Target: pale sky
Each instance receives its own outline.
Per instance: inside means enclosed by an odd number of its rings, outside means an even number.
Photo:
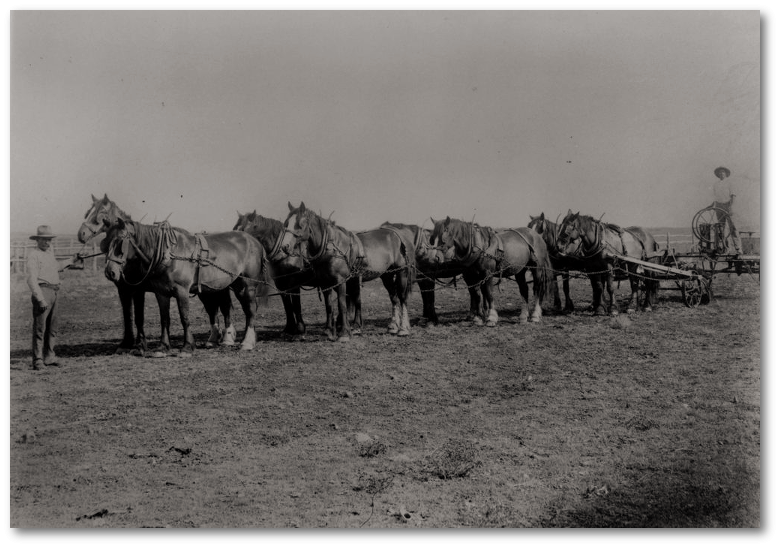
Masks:
[[[420,224],[449,215],[497,227],[526,226],[529,215],[543,212],[553,218],[571,208],[625,226],[688,226],[694,214],[713,200],[714,168],[728,166],[739,228],[760,226],[761,19],[759,11],[221,12],[14,12],[10,16],[10,230],[17,232],[48,223],[58,234],[76,233],[94,196],[108,195],[137,220],[164,220],[192,231],[231,230],[239,212],[253,211],[281,220],[299,201],[355,231],[390,221]]]

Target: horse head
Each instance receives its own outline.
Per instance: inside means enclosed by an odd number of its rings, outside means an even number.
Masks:
[[[459,262],[464,262],[468,260],[473,250],[475,225],[473,221],[469,223],[456,219],[451,219],[449,216],[442,221],[435,223],[432,238],[437,243],[436,247],[443,253],[443,260],[446,262],[454,261]]]
[[[130,258],[134,248],[130,244],[132,223],[126,223],[121,217],[112,223],[105,218],[103,222],[106,237],[101,244],[101,248],[106,254],[106,264],[104,272],[106,277],[112,282],[116,282],[120,280],[125,265]]]
[[[118,218],[130,221],[130,216],[124,212],[112,201],[104,194],[103,198],[99,199],[92,195],[93,204],[87,211],[85,215],[85,220],[82,224],[77,234],[78,241],[83,244],[87,242],[99,234],[105,231],[106,226],[104,222],[108,219],[109,223],[114,223]]]
[[[307,209],[303,201],[296,209],[292,204],[288,202],[289,213],[284,223],[284,235],[281,242],[281,248],[289,257],[307,257],[310,245],[315,228],[317,216],[313,211]]]
[[[568,212],[558,227],[556,239],[556,248],[559,253],[564,254],[568,248],[577,240],[581,238],[581,217],[579,213],[574,214],[570,208]]]

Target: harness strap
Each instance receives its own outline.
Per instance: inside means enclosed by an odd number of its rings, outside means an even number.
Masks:
[[[197,265],[196,273],[197,283],[197,292],[201,293],[202,290],[201,285],[201,268],[203,267],[203,263],[209,263],[210,253],[209,246],[204,234],[199,233],[195,235],[198,246],[193,254],[193,257]]]

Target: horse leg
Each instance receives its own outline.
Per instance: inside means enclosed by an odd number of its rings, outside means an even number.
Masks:
[[[357,335],[362,334],[362,301],[360,283],[359,278],[352,278],[346,282],[347,304],[347,321],[351,319],[354,326],[353,333]]]
[[[189,306],[188,291],[178,285],[175,290],[175,297],[184,334],[184,342],[180,353],[180,357],[185,357],[194,352],[195,346],[194,341],[194,337],[190,329],[189,318]]]
[[[535,299],[534,309],[531,315],[530,321],[534,323],[540,322],[543,314],[541,303],[542,303],[544,294],[544,279],[542,274],[541,276],[538,269],[532,269],[533,288],[533,292]],[[525,275],[523,275],[524,279]]]
[[[570,285],[569,287],[570,280],[570,276],[568,271],[562,275],[563,288],[565,299],[565,306],[564,310],[567,314],[574,311],[574,305],[572,300],[570,296]]]
[[[401,312],[400,305],[394,278],[393,274],[384,274],[380,277],[390,299],[392,310],[390,323],[388,324],[387,331],[390,334],[398,334],[401,321]]]
[[[282,332],[282,335],[294,336],[297,332],[297,328],[293,308],[292,297],[286,293],[282,293],[280,296],[284,307],[286,319],[286,324]]]
[[[338,342],[345,342],[349,341],[351,337],[350,324],[348,320],[347,299],[347,294],[346,283],[343,283],[336,287],[336,291],[338,303],[338,316],[336,324],[338,332]],[[359,283],[358,285],[358,292],[359,290]]]
[[[562,304],[559,293],[558,275],[556,274],[552,276],[553,293],[554,303],[554,310],[559,313],[562,309]],[[518,285],[520,282],[518,279]],[[563,278],[563,276],[560,277]]]
[[[478,285],[479,280],[474,278],[476,277],[463,272],[463,278],[467,285],[470,296],[470,309],[466,321],[471,321],[476,326],[480,326],[484,325],[482,314],[480,292]]]
[[[215,344],[218,344],[220,340],[220,331],[218,325],[218,321],[217,317],[219,306],[214,294],[206,294],[202,293],[198,296],[204,306],[209,317],[210,330],[210,334],[205,346],[207,348],[213,348]]]
[[[599,310],[604,307],[602,302],[603,294],[603,276],[600,274],[591,274],[589,277],[593,291],[592,310],[593,315],[595,316],[599,315]]]
[[[124,331],[123,338],[116,350],[116,353],[123,353],[131,351],[135,344],[133,329],[133,314],[132,301],[134,288],[127,286],[121,282],[116,284],[122,310]]]
[[[526,269],[523,269],[514,276],[522,298],[521,307],[521,312],[520,316],[522,321],[529,321],[529,308],[530,310],[529,298],[528,285],[526,281]],[[556,298],[557,296],[557,290],[556,292]]]
[[[245,333],[239,350],[252,350],[256,344],[256,335],[254,323],[254,319],[256,310],[256,286],[244,283],[236,290],[236,295],[241,305],[246,318],[245,325]]]
[[[236,331],[234,324],[232,322],[232,310],[233,308],[231,295],[229,289],[226,289],[221,292],[221,297],[219,300],[219,307],[224,320],[224,328],[221,334],[220,345],[225,346],[231,346],[235,345]]]
[[[643,312],[651,312],[653,304],[655,304],[655,299],[658,290],[659,282],[646,278],[644,282],[645,288],[645,300],[643,306]]]
[[[400,320],[398,336],[409,336],[411,327],[410,325],[407,302],[408,304],[408,298],[411,292],[411,281],[407,270],[402,270],[396,274],[396,288],[400,304]]]
[[[484,317],[486,327],[495,327],[497,324],[499,319],[498,314],[494,306],[494,302],[492,292],[492,277],[489,279],[484,281],[481,285],[481,289],[483,297],[484,306],[483,307],[485,315]]]
[[[617,316],[618,312],[617,307],[615,303],[614,290],[614,284],[613,282],[614,276],[612,268],[610,267],[605,277],[606,279],[606,288],[607,294],[609,298],[609,305],[607,309],[609,315],[613,316]]]
[[[333,290],[331,289],[327,289],[322,291],[323,298],[326,312],[326,318],[325,327],[329,341],[336,341],[335,322],[333,312],[332,298]]]
[[[641,306],[640,302],[639,291],[639,280],[635,277],[635,271],[629,275],[629,281],[630,285],[631,293],[626,312],[630,314],[635,313],[637,309]],[[634,305],[636,302],[636,308]]]
[[[145,292],[142,290],[137,290],[132,293],[132,297],[137,335],[135,343],[135,352],[136,352],[143,357],[148,349],[147,341],[144,329],[145,309]]]
[[[290,298],[292,311],[295,323],[295,335],[298,340],[305,340],[306,327],[302,317],[300,292],[300,288],[296,287],[289,296]]]
[[[162,357],[170,353],[171,349],[170,336],[170,297],[155,293],[155,295],[158,305],[160,316],[160,320],[161,330],[159,350],[154,355],[154,357]]]
[[[428,320],[434,324],[438,324],[438,317],[435,310],[435,282],[434,280],[418,278],[418,285],[423,303],[423,320],[420,325],[424,325]]]

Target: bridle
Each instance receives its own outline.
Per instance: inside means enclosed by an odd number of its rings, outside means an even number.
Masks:
[[[163,241],[165,237],[163,228],[158,227],[157,235],[155,246],[154,258],[150,259],[137,244],[135,240],[139,231],[136,222],[126,224],[125,228],[120,230],[120,234],[113,238],[106,254],[106,259],[107,263],[115,263],[119,269],[122,276],[127,284],[135,286],[139,285],[144,282],[152,271],[162,262],[163,252]],[[130,282],[127,278],[125,272],[125,267],[129,258],[128,249],[130,245],[139,256],[140,260],[148,265],[146,272],[140,281],[136,282]],[[114,256],[117,245],[121,245],[122,260],[117,260]],[[134,230],[129,230],[131,226]]]

